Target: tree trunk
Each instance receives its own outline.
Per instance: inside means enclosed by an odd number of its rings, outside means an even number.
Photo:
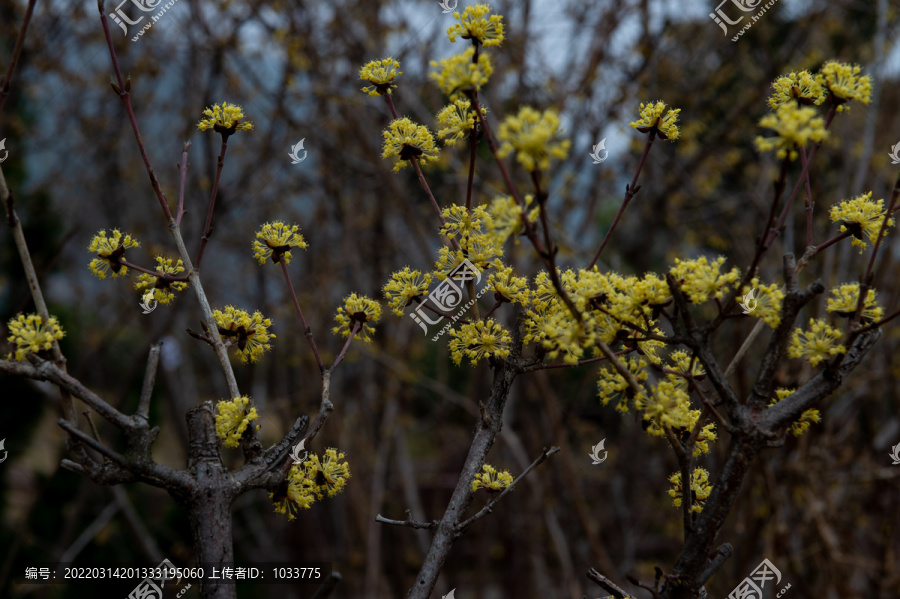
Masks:
[[[200,599],[236,599],[236,585],[209,580],[213,566],[220,570],[224,565],[233,566],[234,558],[233,552],[231,506],[235,496],[236,486],[221,461],[215,427],[215,419],[211,401],[189,410],[186,416],[190,441],[188,468],[197,483],[189,497],[180,500],[187,505],[197,559],[197,564],[206,570],[204,580],[200,581]]]

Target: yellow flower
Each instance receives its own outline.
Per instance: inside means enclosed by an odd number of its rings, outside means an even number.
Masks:
[[[830,290],[835,297],[827,298],[827,311],[845,317],[851,317],[855,312],[858,304],[860,289],[859,283],[849,283]],[[883,308],[877,305],[876,298],[876,293],[874,289],[868,289],[861,316],[863,321],[877,321],[883,316]]]
[[[241,358],[241,363],[256,362],[260,355],[271,348],[270,339],[276,336],[267,330],[271,325],[271,320],[264,317],[259,311],[255,311],[252,316],[246,311],[237,309],[229,305],[224,311],[214,310],[213,317],[218,326],[218,331],[224,340],[231,340],[238,348],[238,354]]]
[[[52,349],[54,340],[62,339],[65,334],[56,317],[50,317],[47,323],[43,323],[43,318],[37,314],[31,313],[26,315],[21,313],[7,323],[10,335],[6,340],[15,345],[15,361],[24,361],[28,353],[36,354],[41,351]],[[6,358],[11,360],[13,355],[11,352]]]
[[[717,435],[715,431],[715,423],[710,422],[702,427],[698,435],[693,448],[692,455],[694,457],[709,453],[709,443],[717,439]],[[690,410],[688,419],[685,423],[686,427],[676,429],[676,433],[683,441],[688,439],[701,414],[701,410]]]
[[[549,166],[551,158],[566,159],[571,143],[568,139],[560,139],[560,121],[556,112],[549,110],[542,113],[529,106],[523,106],[516,116],[508,116],[499,127],[498,137],[504,142],[498,151],[499,157],[506,157],[515,150],[517,160],[527,171],[546,170]]]
[[[303,249],[308,247],[302,235],[298,234],[299,229],[298,225],[287,226],[281,221],[275,221],[271,223],[265,223],[256,234],[257,240],[254,241],[254,256],[262,266],[268,257],[275,263],[279,263],[282,258],[289,264],[291,257],[291,248],[295,247]]]
[[[484,208],[480,206],[473,207],[470,212],[465,206],[457,205],[453,205],[442,210],[442,215],[446,221],[441,229],[441,233],[451,239],[455,237],[465,238],[480,233],[482,229],[483,222],[488,218],[488,214]]]
[[[822,118],[816,116],[817,112],[814,108],[806,106],[800,107],[793,103],[785,103],[778,107],[774,114],[767,114],[759,121],[759,125],[775,131],[779,136],[765,138],[759,135],[755,140],[756,147],[762,152],[775,150],[778,158],[782,159],[789,155],[790,160],[795,160],[798,155],[797,149],[805,146],[810,141],[818,143],[823,141],[828,135]]]
[[[295,519],[295,515],[299,508],[309,509],[315,501],[315,493],[316,483],[306,475],[306,469],[305,464],[293,464],[278,494],[270,493],[270,497],[273,501],[276,513],[286,514],[290,522]]]
[[[849,111],[850,107],[844,105],[851,100],[857,100],[865,104],[869,103],[871,95],[871,80],[869,76],[858,77],[861,70],[860,66],[841,63],[834,61],[829,61],[822,66],[816,78],[818,84],[828,89],[831,102],[837,106],[837,111]]]
[[[459,22],[447,29],[447,34],[451,43],[455,42],[458,35],[463,39],[472,39],[473,43],[480,44],[486,47],[499,46],[504,39],[504,26],[502,22],[503,16],[499,15],[493,15],[487,16],[491,9],[489,5],[483,3],[467,7],[461,16],[459,12],[454,12],[453,15]]]
[[[250,422],[258,418],[258,414],[255,407],[247,409],[250,402],[249,397],[241,396],[229,401],[221,401],[217,403],[216,426],[217,434],[223,442],[223,447],[233,448],[238,446],[242,437]]]
[[[669,139],[673,140],[678,139],[680,133],[676,123],[679,114],[682,109],[670,109],[666,110],[667,106],[664,102],[658,101],[655,103],[640,104],[640,118],[636,121],[630,123],[631,127],[637,129],[640,133],[656,132],[660,139]]]
[[[214,105],[205,109],[202,113],[208,118],[200,120],[197,126],[202,132],[211,129],[222,134],[226,137],[234,133],[238,130],[251,130],[253,127],[252,122],[240,120],[245,116],[242,109],[239,105],[231,104],[223,101],[221,105]]]
[[[439,62],[431,61],[431,66],[439,71],[430,73],[430,78],[434,80],[443,93],[447,95],[451,101],[457,100],[460,93],[480,90],[488,81],[493,71],[489,56],[485,53],[480,53],[477,62],[473,62],[475,48],[470,48],[447,59],[443,59]]]
[[[121,264],[120,260],[124,258],[125,250],[134,247],[139,247],[139,243],[129,235],[124,235],[117,229],[113,229],[111,237],[106,237],[106,230],[101,230],[93,238],[88,248],[91,253],[95,253],[98,257],[93,259],[89,265],[90,270],[101,279],[105,279],[107,274],[110,270],[114,279],[120,275],[127,275],[127,268]]]
[[[359,78],[371,84],[371,86],[362,87],[362,91],[373,97],[392,93],[392,88],[398,87],[392,81],[403,72],[398,70],[400,67],[400,62],[390,57],[379,60],[375,60],[371,61],[362,67],[359,72]]]
[[[772,85],[775,91],[768,101],[771,108],[776,110],[781,104],[790,103],[806,105],[820,105],[825,100],[825,91],[812,74],[804,70],[799,72],[792,72],[777,78]]]
[[[451,354],[455,364],[460,365],[463,357],[469,357],[473,366],[481,359],[487,357],[505,358],[510,354],[509,346],[512,340],[509,334],[500,324],[490,318],[486,320],[462,325],[459,330],[449,329],[448,333],[453,337],[450,342]]]
[[[706,375],[703,367],[699,360],[693,360],[692,356],[685,350],[676,350],[671,353],[669,357],[672,363],[671,370],[678,372],[678,375],[672,374],[667,375],[668,380],[677,385],[687,385],[686,377],[701,379]]]
[[[773,329],[777,328],[780,323],[780,315],[782,302],[784,298],[784,294],[779,285],[775,284],[767,285],[761,285],[758,278],[754,277],[750,283],[750,287],[744,287],[742,290],[742,295],[748,294],[752,288],[755,290],[754,299],[757,305],[748,315],[757,318],[761,318]]]
[[[327,448],[322,461],[317,454],[313,454],[301,465],[305,470],[305,478],[315,483],[311,489],[318,499],[323,499],[326,495],[331,498],[344,490],[348,480],[351,476],[348,463],[344,460],[345,454],[333,448]]]
[[[736,267],[726,274],[720,274],[720,268],[725,261],[725,257],[720,257],[710,264],[704,255],[694,260],[682,261],[676,258],[675,265],[670,270],[682,291],[686,294],[691,302],[699,304],[713,298],[721,299],[728,290],[730,285],[739,279],[739,271]]]
[[[451,271],[467,259],[479,269],[486,269],[489,263],[503,255],[503,250],[494,245],[492,238],[485,234],[475,232],[460,239],[460,250],[454,250],[445,246],[439,249],[438,259],[435,263],[433,274],[437,279],[444,280]]]
[[[182,291],[187,288],[188,284],[182,281],[174,281],[167,279],[165,275],[177,276],[185,270],[181,259],[174,260],[170,258],[165,258],[159,255],[155,259],[157,263],[157,271],[161,276],[155,276],[142,272],[135,284],[135,289],[139,291],[153,289],[153,299],[162,304],[168,304],[175,296],[173,291]]]
[[[840,232],[849,231],[853,237],[852,244],[860,248],[860,254],[867,246],[864,240],[864,235],[874,244],[878,236],[885,217],[884,200],[872,201],[872,191],[861,195],[849,200],[843,200],[838,204],[831,207],[830,214],[832,222],[842,221]],[[890,218],[887,224],[888,228],[895,224],[894,218]]]
[[[525,228],[522,218],[523,209],[516,202],[512,196],[501,196],[492,200],[488,208],[488,216],[486,220],[487,229],[494,245],[502,246],[510,236],[524,234]],[[536,206],[528,211],[528,220],[534,224],[539,216],[540,208]],[[533,196],[530,194],[525,196],[525,207],[530,207],[533,202]],[[516,238],[516,243],[520,242]]]
[[[662,432],[666,426],[673,428],[686,428],[690,419],[690,399],[687,391],[683,385],[677,385],[669,380],[663,380],[658,382],[650,396],[642,395],[635,398],[635,407],[643,412],[643,419],[648,422],[648,432],[652,434]]]
[[[620,292],[611,295],[606,289],[599,293],[610,294],[610,311],[623,320],[630,320],[636,324],[643,324],[643,316],[656,320],[660,316],[662,309],[672,301],[672,296],[665,279],[653,273],[647,273],[641,280],[634,277],[628,277]]]
[[[417,157],[423,164],[437,161],[439,152],[435,147],[433,137],[426,127],[415,123],[406,117],[392,121],[389,129],[383,131],[384,140],[382,158],[386,159],[393,156],[398,158],[393,169],[397,173],[401,168],[407,165],[407,161]]]
[[[693,512],[701,512],[712,490],[712,485],[708,482],[709,475],[708,471],[702,468],[695,468],[691,476],[692,506],[691,508]],[[673,499],[673,503],[675,507],[680,507],[682,503],[683,492],[682,489],[681,472],[671,475],[668,480],[673,484],[673,488],[667,492]]]
[[[810,428],[810,423],[815,422],[817,423],[821,421],[820,413],[818,409],[808,409],[803,412],[798,420],[794,422],[790,425],[790,431],[796,438],[805,432]],[[779,388],[776,391],[776,398],[771,400],[769,407],[773,406],[790,396],[794,393],[795,389]]]
[[[403,316],[405,307],[409,306],[416,297],[428,295],[428,288],[431,282],[431,274],[423,275],[419,270],[411,270],[407,265],[403,270],[392,273],[391,279],[383,288],[384,295],[388,300],[388,304],[397,316]]]
[[[626,414],[629,410],[629,400],[635,398],[635,392],[623,376],[612,366],[603,366],[599,371],[599,377],[597,382],[598,396],[602,405],[607,406],[613,399],[617,400],[616,410]],[[648,379],[648,374],[645,368],[647,364],[646,360],[640,357],[625,357],[619,359],[622,363],[632,374],[639,383]]]
[[[345,337],[349,337],[355,323],[361,323],[356,337],[366,342],[370,342],[375,330],[368,322],[378,322],[381,316],[381,307],[378,302],[365,296],[353,293],[344,299],[344,305],[336,311],[335,321],[339,324],[332,329],[335,334],[340,333]]]
[[[438,112],[437,119],[443,128],[437,131],[438,137],[444,140],[446,145],[454,145],[459,140],[467,138],[475,128],[478,119],[474,111],[470,110],[471,102],[466,99],[458,98]],[[487,110],[481,106],[482,115],[486,115]]]
[[[517,303],[523,306],[527,307],[530,301],[530,291],[528,287],[526,278],[513,276],[513,268],[502,264],[498,259],[494,263],[496,271],[490,274],[488,280],[488,284],[500,297],[499,301]]]
[[[510,473],[504,470],[499,472],[492,466],[488,464],[483,464],[481,473],[476,473],[472,483],[472,492],[477,491],[480,487],[490,492],[500,491],[510,486],[514,479]]]
[[[842,336],[842,332],[828,325],[824,320],[810,319],[809,324],[810,328],[808,332],[797,328],[794,333],[788,349],[788,355],[793,358],[806,358],[813,367],[817,366],[824,359],[846,352],[846,348],[837,342]]]

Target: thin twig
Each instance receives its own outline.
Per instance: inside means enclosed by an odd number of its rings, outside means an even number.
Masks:
[[[623,202],[603,240],[588,268],[592,268],[596,263],[609,240],[613,232],[616,228],[623,214],[634,195],[640,190],[640,186],[637,186],[637,181],[653,143],[656,134],[655,130],[651,130],[648,137],[648,140],[632,181],[630,185],[626,185],[626,191]]]
[[[343,360],[350,345],[355,335],[360,329],[362,325],[359,321],[354,322],[354,323],[350,333],[342,349],[332,365],[328,370],[329,373],[333,372],[336,368]]]
[[[613,594],[616,599],[631,599],[631,595],[613,583],[606,577],[593,568],[592,568],[587,572],[587,577],[596,583],[608,592]]]
[[[280,261],[283,274],[287,283],[291,297],[302,324],[305,334],[314,354],[321,373],[326,369],[318,350],[309,325],[305,319],[287,269],[287,263],[283,256]]]
[[[180,165],[180,176],[179,193],[178,208],[176,216],[176,226],[180,226],[182,218],[185,212],[184,207],[185,191],[186,177],[188,165],[188,151],[191,145],[191,141],[186,141],[183,147],[182,159]]]
[[[463,522],[457,525],[454,532],[457,537],[463,533],[474,522],[483,517],[492,511],[492,507],[511,491],[524,477],[540,464],[544,462],[551,455],[560,451],[559,447],[553,446],[548,449],[545,448],[541,455],[536,459],[505,489],[495,498],[486,505],[478,512]]]
[[[227,133],[222,133],[222,141],[220,151],[217,160],[216,172],[209,202],[205,226],[201,238],[201,242],[195,263],[195,267],[199,270],[206,245],[213,230],[212,223],[212,219],[221,175],[224,165],[224,160],[227,149],[228,137]]]
[[[416,529],[427,529],[432,530],[436,529],[439,523],[438,521],[426,522],[421,522],[413,520],[411,510],[406,509],[407,519],[402,521],[389,519],[378,514],[375,520],[380,523],[410,527]]]
[[[21,54],[22,49],[34,8],[36,0],[29,0],[25,13],[24,18],[19,30],[12,56],[5,75],[0,86],[0,110],[2,110],[3,105],[8,95],[12,79]]]
[[[104,0],[98,0],[98,8],[105,37],[110,54],[117,83],[113,87],[125,106],[138,146],[140,153],[151,182],[152,187],[168,222],[172,222],[173,218],[166,198],[159,184],[158,180],[152,167],[141,136],[131,102],[130,91],[130,78],[126,81],[122,76],[110,31],[107,18],[104,12]]]

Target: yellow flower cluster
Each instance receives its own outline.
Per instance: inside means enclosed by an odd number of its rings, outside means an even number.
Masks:
[[[458,140],[467,139],[474,129],[478,120],[475,110],[470,110],[471,102],[466,99],[458,98],[437,113],[437,118],[442,128],[437,131],[438,137],[442,139],[446,145],[455,145]],[[487,111],[484,107],[480,107],[482,115],[486,115]]]
[[[522,218],[523,210],[512,196],[501,196],[493,199],[488,208],[489,215],[486,223],[493,245],[502,246],[511,236],[524,234],[525,226]],[[540,212],[540,207],[536,206],[528,210],[528,218],[531,223],[536,222]],[[526,208],[530,207],[534,200],[533,195],[527,194],[524,201]]]
[[[875,243],[885,218],[884,200],[880,199],[876,202],[872,200],[872,193],[871,191],[847,200],[843,200],[836,205],[832,206],[829,213],[832,222],[841,222],[840,232],[849,231],[853,237],[852,244],[860,248],[860,254],[867,246],[863,236],[868,238],[870,242]],[[887,227],[894,226],[895,222],[891,217],[887,223]]]
[[[267,329],[271,326],[271,320],[265,317],[257,310],[251,315],[246,311],[235,308],[229,305],[224,311],[214,310],[213,317],[218,326],[218,331],[224,340],[229,340],[237,346],[239,355],[242,363],[256,362],[260,355],[271,348],[270,340],[276,336]]]
[[[702,468],[695,468],[691,476],[692,505],[691,510],[698,513],[702,511],[704,505],[712,490],[712,486],[709,482],[709,475],[708,471]],[[675,507],[680,507],[682,503],[683,492],[682,489],[681,472],[672,475],[669,480],[674,486],[668,492],[673,499],[673,503]]]
[[[631,122],[630,126],[642,133],[655,132],[660,139],[667,139],[674,140],[679,138],[680,132],[676,123],[679,114],[682,109],[667,109],[666,102],[658,101],[655,103],[640,104],[640,118],[636,121]]]
[[[777,157],[781,159],[788,157],[793,161],[798,157],[798,148],[805,147],[808,142],[821,143],[828,135],[824,121],[821,117],[816,116],[817,112],[814,108],[807,106],[799,106],[789,102],[780,105],[774,114],[767,114],[759,121],[759,125],[777,132],[777,137],[766,137],[758,136],[755,140],[756,147],[762,152],[775,150]]]
[[[375,60],[371,61],[362,67],[359,72],[359,78],[372,84],[360,89],[372,97],[392,93],[392,89],[398,87],[393,82],[396,77],[403,73],[399,71],[400,62],[390,57],[379,60]]]
[[[187,288],[188,284],[182,281],[173,281],[165,279],[164,275],[178,275],[185,270],[181,259],[174,260],[160,256],[155,257],[157,264],[157,272],[162,276],[155,276],[142,272],[135,284],[135,290],[141,291],[153,289],[153,297],[159,304],[168,304],[174,297],[174,291],[182,291]]]
[[[207,118],[198,122],[198,127],[202,132],[211,129],[227,136],[238,130],[249,130],[253,128],[252,122],[240,120],[245,118],[242,108],[238,105],[232,104],[223,101],[221,105],[214,105],[205,109],[203,113]]]
[[[52,349],[54,340],[62,339],[65,334],[56,317],[50,317],[45,324],[41,315],[31,313],[26,315],[21,313],[8,322],[9,335],[6,340],[15,346],[14,357],[16,361],[24,361],[28,353],[36,354],[41,351]],[[6,358],[13,359],[12,351]]]
[[[512,267],[503,265],[498,259],[494,264],[496,270],[488,276],[488,284],[499,296],[499,301],[504,302],[517,303],[522,306],[528,306],[530,302],[530,292],[526,278],[514,276]]]
[[[871,79],[868,75],[860,77],[861,67],[834,61],[829,61],[822,66],[819,73],[816,77],[816,82],[830,92],[832,102],[837,105],[837,111],[849,111],[850,107],[846,105],[850,100],[856,100],[868,105],[871,95]]]
[[[309,509],[316,500],[334,496],[342,492],[351,476],[348,463],[344,460],[345,454],[333,448],[328,448],[321,460],[317,454],[312,454],[302,463],[295,463],[289,472],[285,482],[287,488],[285,494],[269,494],[275,505],[275,512],[287,515],[289,520],[294,520],[298,508]]]
[[[298,233],[299,229],[297,225],[288,226],[283,221],[275,221],[271,223],[265,223],[256,234],[256,239],[253,244],[254,256],[262,266],[269,257],[275,263],[279,263],[282,259],[289,264],[291,257],[291,248],[308,248],[303,236]]]
[[[463,39],[471,39],[474,44],[480,44],[486,47],[499,46],[504,39],[504,26],[502,22],[503,16],[499,15],[489,15],[490,9],[488,4],[481,3],[467,7],[462,14],[454,11],[453,15],[459,22],[448,28],[447,32],[450,42],[455,42],[457,35]]]
[[[469,235],[458,239],[460,250],[454,250],[444,246],[440,248],[433,272],[434,278],[444,280],[451,271],[467,259],[479,269],[487,268],[490,263],[502,257],[503,249],[495,245],[496,237],[477,231],[472,231]]]
[[[229,401],[221,401],[217,403],[216,424],[216,433],[222,441],[223,447],[230,448],[238,447],[240,441],[250,422],[259,418],[255,407],[248,408],[250,401],[248,397],[242,396]]]
[[[114,278],[127,275],[127,268],[121,264],[120,260],[124,258],[125,250],[134,247],[139,247],[139,242],[133,239],[131,235],[124,235],[117,229],[113,229],[111,236],[107,237],[106,230],[101,230],[93,237],[88,249],[92,253],[98,255],[89,264],[90,271],[101,279],[105,279],[108,272],[112,272]]]
[[[702,365],[699,360],[695,360],[684,350],[675,350],[668,356],[671,363],[670,370],[679,374],[668,373],[667,378],[677,386],[686,387],[688,378],[701,379],[705,377],[705,372]]]
[[[453,205],[442,210],[442,215],[445,220],[445,224],[443,224],[440,233],[451,239],[456,237],[465,238],[481,234],[482,229],[484,222],[489,216],[486,210],[480,206],[475,206],[470,210],[461,205]]]
[[[476,492],[480,487],[490,492],[500,491],[510,486],[514,479],[508,471],[498,471],[492,466],[488,464],[483,464],[481,473],[476,473],[472,483],[472,492]]]
[[[826,93],[822,86],[817,82],[815,76],[805,70],[779,76],[772,85],[775,91],[768,101],[771,108],[776,109],[783,104],[790,103],[802,105],[820,105],[825,99]]]
[[[827,299],[827,309],[828,313],[835,313],[843,317],[851,317],[856,311],[859,299],[860,289],[859,282],[850,284],[843,284],[830,291],[834,296]],[[877,305],[875,289],[868,289],[862,311],[861,317],[863,321],[872,322],[881,319],[884,313],[883,308]]]
[[[508,332],[498,323],[491,318],[486,320],[462,325],[458,331],[453,329],[449,329],[451,355],[455,363],[459,366],[464,357],[469,357],[473,366],[481,359],[493,357],[502,358],[507,357],[510,352],[509,346],[511,342],[511,338]]]
[[[629,411],[629,399],[634,399],[635,393],[623,376],[612,366],[606,365],[600,369],[597,385],[599,397],[602,405],[606,406],[613,400],[617,400],[616,410],[624,414]],[[648,374],[645,368],[648,364],[643,357],[627,357],[619,359],[633,375],[639,383],[648,379]]]
[[[282,486],[282,491],[277,494],[271,492],[269,496],[273,501],[275,513],[287,515],[289,521],[293,521],[300,509],[309,509],[315,501],[315,496],[312,490],[314,482],[307,478],[305,468],[300,464],[293,464]]]
[[[397,172],[406,165],[408,160],[417,159],[424,164],[438,160],[439,152],[435,146],[433,137],[427,127],[415,123],[406,117],[391,121],[389,128],[383,131],[383,146],[382,159],[397,157],[393,170]]]
[[[690,302],[698,304],[714,298],[722,299],[729,290],[729,286],[739,280],[740,274],[738,269],[734,268],[727,273],[720,274],[720,269],[726,259],[721,256],[710,264],[704,255],[697,259],[684,261],[676,259],[675,264],[670,271],[680,288],[687,296]]]
[[[378,321],[381,316],[381,307],[378,302],[363,295],[353,293],[345,298],[343,306],[336,311],[335,321],[339,324],[332,329],[335,334],[340,333],[345,337],[349,337],[355,323],[361,324],[355,336],[365,342],[370,342],[375,330],[369,323]]]
[[[790,431],[796,438],[807,431],[813,422],[817,423],[821,421],[820,413],[818,409],[808,409],[803,412],[798,420],[790,425]],[[778,388],[776,391],[776,398],[771,400],[768,407],[770,407],[792,395],[796,389]]]
[[[527,171],[546,170],[549,166],[551,158],[565,159],[568,155],[571,141],[560,137],[560,120],[556,112],[551,110],[540,112],[529,106],[523,106],[516,116],[507,116],[500,126],[498,136],[503,143],[498,151],[499,157],[505,157],[515,151],[517,160]]]
[[[684,386],[667,379],[661,381],[653,388],[653,392],[649,395],[640,395],[635,398],[635,405],[637,409],[643,412],[643,417],[647,424],[648,433],[660,436],[664,435],[665,427],[687,429],[690,424],[690,398],[688,392]]]
[[[407,266],[401,270],[393,273],[389,282],[382,288],[389,305],[397,316],[403,316],[405,308],[411,304],[416,298],[427,295],[432,278],[430,274],[423,274],[417,270],[412,270]]]
[[[788,348],[788,355],[793,358],[806,358],[814,368],[823,360],[846,352],[846,348],[837,342],[842,336],[842,332],[820,319],[810,319],[808,332],[797,327]]]
[[[431,61],[431,66],[437,70],[429,75],[434,80],[443,93],[447,95],[451,101],[455,101],[462,93],[480,90],[488,81],[494,71],[487,53],[479,53],[477,60],[473,62],[475,55],[475,48],[469,48],[463,52],[437,62]]]

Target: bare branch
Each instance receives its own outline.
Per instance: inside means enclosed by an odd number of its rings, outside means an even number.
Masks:
[[[411,510],[406,509],[407,519],[402,521],[396,520],[388,519],[378,514],[376,517],[376,521],[382,523],[400,526],[407,526],[416,529],[428,529],[433,530],[437,529],[439,523],[438,521],[434,521],[427,523],[413,520]]]
[[[544,448],[543,453],[505,489],[495,498],[486,505],[480,511],[457,526],[455,533],[457,537],[463,533],[472,523],[486,515],[492,511],[493,506],[497,503],[508,493],[530,472],[549,457],[551,455],[560,451],[560,448],[554,446],[549,449]]]
[[[136,415],[146,421],[149,421],[149,407],[157,372],[162,342],[156,342],[152,344],[148,357],[141,394]]]
[[[595,569],[591,568],[587,573],[587,577],[599,585],[605,590],[613,595],[617,599],[633,599],[631,595],[616,585],[606,577],[601,574]]]

